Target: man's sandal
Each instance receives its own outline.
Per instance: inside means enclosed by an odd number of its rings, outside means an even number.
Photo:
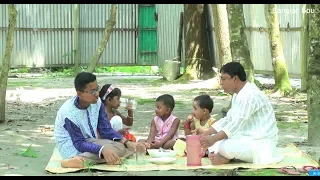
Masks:
[[[280,168],[277,172],[284,174],[293,175],[300,175],[301,173],[293,166],[288,166]]]

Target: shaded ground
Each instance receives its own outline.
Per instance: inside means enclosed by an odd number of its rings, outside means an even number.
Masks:
[[[8,123],[0,126],[0,175],[35,175],[40,176],[51,175],[44,171],[54,148],[53,128],[56,112],[65,100],[75,94],[73,86],[73,78],[55,78],[47,79],[39,78],[17,78],[9,79],[8,85],[6,114]],[[184,84],[167,84],[158,77],[109,76],[107,77],[98,77],[98,83],[101,85],[108,83],[113,83],[122,90],[124,96],[129,95],[136,98],[138,102],[138,108],[134,113],[134,124],[131,131],[139,137],[147,136],[154,110],[154,102],[156,97],[165,93],[169,93],[173,95],[176,101],[176,106],[174,112],[177,116],[184,120],[192,110],[191,101],[195,96],[204,93],[208,93],[213,99],[215,104],[213,114],[220,112],[221,108],[228,106],[230,97],[222,95],[220,89],[212,90],[214,80]],[[314,157],[318,158],[317,150],[312,147],[308,147],[305,142],[307,138],[307,127],[306,94],[297,94],[296,98],[273,98],[272,103],[275,109],[280,130],[279,137],[279,146],[284,146],[291,142],[297,142],[297,146]],[[223,175],[232,175],[232,172],[212,171],[197,170],[199,171],[163,171],[141,172],[83,172],[67,174],[68,175],[172,175],[188,176],[193,175]],[[37,158],[24,157],[18,154],[27,149],[31,145],[40,157]],[[250,174],[257,175],[264,175],[275,171],[270,172],[264,171],[256,171]],[[291,84],[299,86],[296,80],[293,80]],[[251,172],[242,173],[237,174],[247,175]],[[259,77],[261,81],[268,78]]]

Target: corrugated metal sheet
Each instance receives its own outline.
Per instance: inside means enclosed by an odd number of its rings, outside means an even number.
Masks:
[[[251,48],[249,49],[253,50],[250,52],[252,62],[253,62],[255,70],[272,71],[272,65],[270,49],[269,44],[269,40],[268,33],[264,32],[251,31]]]
[[[124,31],[115,30],[111,35],[109,41],[106,46],[103,54],[99,62],[100,65],[121,64],[134,64],[136,61],[136,40],[137,42],[135,30],[137,26],[136,18],[137,10],[137,4],[118,4],[116,22],[115,28],[128,28]],[[105,28],[106,22],[110,15],[111,4],[80,4],[80,28]],[[80,38],[79,40],[80,58],[81,64],[87,64],[95,52],[99,44],[102,39],[104,31],[102,30],[89,30],[91,31],[85,30],[87,31],[80,31],[79,34]]]
[[[72,30],[56,30],[49,29],[45,31],[33,31],[29,29],[16,30],[15,36],[14,49],[11,62],[11,67],[25,66],[30,67],[41,67],[64,66],[73,64],[73,58],[70,56],[62,57],[63,55],[72,51],[73,47],[73,34]],[[115,28],[126,28],[122,31],[119,29],[112,33],[103,55],[100,60],[100,64],[108,65],[125,64],[135,64],[137,59],[138,51],[138,39],[135,30],[138,24],[138,9],[137,4],[119,4],[117,11],[117,20]],[[16,4],[18,12],[17,28],[72,28],[73,9],[73,5],[69,4]],[[97,48],[102,38],[106,21],[109,17],[111,4],[80,4],[80,28],[92,28],[80,31],[79,35],[80,49],[80,59],[82,64],[87,64]],[[179,26],[180,12],[183,12],[183,4],[168,5],[166,4],[157,4],[156,7],[158,15],[157,29],[159,66],[162,66],[165,60],[172,59],[177,56],[177,51],[179,32]],[[268,34],[264,32],[252,31],[246,30],[248,41],[252,59],[256,70],[267,71],[272,71],[272,66]],[[301,70],[300,49],[300,31],[281,31],[281,38],[285,57],[289,73],[300,74]],[[277,4],[278,11],[280,27],[285,29],[288,25],[291,27],[301,27],[301,17],[302,13],[292,13],[301,11],[302,4]],[[244,4],[244,8],[245,22],[247,27],[266,27],[263,4]],[[7,4],[0,4],[0,27],[8,27]],[[0,33],[0,57],[3,57],[5,50],[5,40],[7,34],[5,30],[1,30]],[[215,56],[218,57],[218,51],[216,41],[214,38],[215,50]],[[94,30],[94,28],[102,28],[99,30]],[[185,50],[183,41],[183,52]],[[0,58],[0,62],[2,65],[2,58]],[[291,11],[287,14],[285,11]]]
[[[247,29],[249,48],[250,46],[251,58],[253,62],[255,70],[266,71],[272,71],[272,63],[271,56],[268,33],[267,32],[251,31],[249,32]],[[287,65],[287,69],[290,74],[301,74],[300,42],[300,31],[282,31],[280,32],[280,36],[283,48],[285,59]],[[287,28],[289,23],[289,28],[297,28],[301,27],[302,21],[301,11],[302,5],[298,4],[277,4],[278,19],[281,28]],[[258,27],[266,28],[267,26],[264,13],[264,4],[244,4],[244,8],[245,22],[247,27],[260,28]]]
[[[70,28],[69,30],[38,31],[34,31],[32,36],[33,38],[33,48],[32,53],[33,59],[33,63],[41,67],[49,65],[52,66],[60,66],[61,64],[68,65],[73,65],[73,56],[63,56],[66,54],[72,52],[73,44],[73,33],[72,29],[73,5],[69,4],[32,4],[31,8],[32,8],[34,15],[34,21],[33,28]]]
[[[278,17],[279,23],[281,28],[294,27],[301,27],[302,22],[302,18],[301,14],[302,10],[302,4],[277,4]]]
[[[158,15],[157,32],[158,30],[158,66],[163,66],[165,60],[171,60],[177,57],[177,53],[179,34],[180,12],[184,12],[184,5],[182,4],[157,4],[156,7]],[[184,41],[183,44],[182,60],[184,63]]]
[[[2,63],[5,52],[6,43],[6,39],[7,31],[3,30],[0,30],[0,40],[1,38],[0,45],[0,68],[2,65]],[[7,9],[7,5],[5,4],[0,4],[0,27],[7,27],[8,25],[8,21],[7,14],[8,16]]]
[[[301,40],[301,35],[300,31],[294,31],[292,32],[281,32],[281,40],[282,42],[285,59],[288,70],[289,73],[296,74],[301,74],[301,55],[300,57],[301,51],[301,46],[300,48]]]
[[[0,27],[7,27],[8,25],[8,16],[7,18],[8,14],[7,10],[7,4],[0,4]]]
[[[42,67],[68,65],[73,64],[72,56],[63,57],[64,54],[72,51],[72,30],[45,30],[30,29],[33,28],[72,28],[72,5],[68,4],[17,4],[16,8],[18,12],[17,23],[17,28],[30,28],[22,30],[17,29],[14,38],[14,46],[11,61],[11,67]],[[1,49],[5,49],[5,42],[1,48]],[[7,25],[1,27],[7,27]],[[4,54],[3,50],[2,54]]]

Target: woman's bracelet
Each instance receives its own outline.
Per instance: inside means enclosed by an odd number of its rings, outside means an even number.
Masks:
[[[129,118],[133,118],[133,115],[132,117],[128,115],[126,116]]]

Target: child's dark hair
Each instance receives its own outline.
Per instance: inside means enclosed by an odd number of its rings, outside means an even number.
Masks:
[[[209,110],[209,113],[211,113],[214,106],[214,105],[213,101],[209,95],[201,95],[197,96],[194,100],[195,101],[197,101],[200,107],[200,108],[204,109],[204,108]]]
[[[110,98],[110,100],[114,99],[112,98],[116,96],[121,97],[121,90],[119,88],[115,88],[107,95],[105,100],[103,100],[103,97],[106,93],[108,89],[111,85],[112,84],[105,84],[102,88],[99,93],[99,96],[102,102],[105,102],[106,99]]]
[[[75,77],[74,84],[76,91],[78,91],[83,92],[87,85],[88,84],[92,82],[96,81],[96,76],[94,74],[87,72],[81,72]]]
[[[171,109],[171,111],[173,110],[175,106],[175,102],[173,97],[171,95],[167,94],[164,94],[160,96],[156,99],[156,102],[161,102],[159,101],[163,102],[164,105]]]

